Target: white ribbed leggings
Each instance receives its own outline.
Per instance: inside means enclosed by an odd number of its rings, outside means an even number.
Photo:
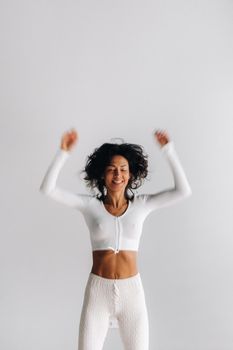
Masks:
[[[85,290],[83,303],[79,326],[78,350],[102,350],[109,326],[109,317],[113,316],[117,319],[119,327],[120,334],[125,350],[149,350],[149,331],[148,314],[145,299],[144,290],[139,272],[135,275],[127,278],[119,279],[110,279],[99,276],[90,272]]]

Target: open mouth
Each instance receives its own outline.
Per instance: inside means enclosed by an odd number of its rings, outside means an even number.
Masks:
[[[124,181],[114,181],[113,179],[112,183],[117,184],[117,185],[122,183]]]

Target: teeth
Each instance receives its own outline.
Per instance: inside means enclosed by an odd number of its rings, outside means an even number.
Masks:
[[[123,181],[114,181],[113,179],[113,182],[118,184],[122,182]]]

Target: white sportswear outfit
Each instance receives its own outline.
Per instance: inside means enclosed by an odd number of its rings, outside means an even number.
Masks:
[[[56,185],[59,173],[66,161],[70,156],[70,152],[59,148],[45,175],[40,188],[41,192],[57,201],[80,211],[83,215],[89,230],[92,250],[103,250],[112,249],[116,254],[121,250],[129,250],[138,251],[144,220],[154,210],[171,205],[191,195],[192,193],[189,183],[174,147],[175,142],[171,141],[161,147],[161,152],[165,155],[173,174],[174,182],[174,187],[152,194],[135,194],[133,200],[129,202],[126,210],[121,216],[116,216],[107,211],[103,203],[94,195],[74,193],[61,188]],[[97,275],[90,272],[85,291],[79,329],[79,345],[78,350],[102,350],[107,330],[115,322],[115,328],[119,328],[122,339],[126,350],[149,350],[149,337],[148,316],[143,287],[139,271],[135,276],[122,279],[108,279]]]

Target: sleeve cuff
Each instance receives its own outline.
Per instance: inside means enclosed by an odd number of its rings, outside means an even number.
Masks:
[[[161,148],[161,152],[163,153],[167,153],[169,151],[174,149],[174,143],[173,141],[169,141],[169,142],[162,146]]]
[[[70,155],[70,151],[66,151],[60,148],[59,148],[56,153],[55,157],[56,161],[60,162],[60,161],[64,164],[65,161],[69,158],[71,154]]]
[[[58,154],[64,157],[69,157],[70,155],[70,151],[67,151],[61,148],[59,148],[57,152],[57,154]]]

